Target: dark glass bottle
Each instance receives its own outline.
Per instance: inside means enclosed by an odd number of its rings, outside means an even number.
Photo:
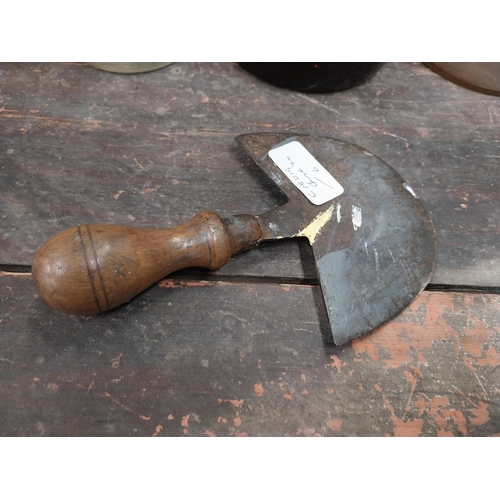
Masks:
[[[361,62],[317,63],[309,62],[239,62],[239,66],[256,77],[271,84],[294,91],[317,93],[341,91],[360,85],[372,77],[385,63]]]

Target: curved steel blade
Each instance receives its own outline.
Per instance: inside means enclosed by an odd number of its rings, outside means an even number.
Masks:
[[[236,140],[288,197],[288,203],[275,208],[259,217],[266,232],[266,239],[301,236],[307,237],[312,245],[319,279],[335,344],[341,344],[362,336],[393,318],[412,302],[428,283],[435,266],[437,247],[435,232],[430,216],[412,189],[396,171],[381,160],[360,147],[334,139],[302,135],[264,133],[239,136]],[[295,138],[331,173],[344,189],[344,193],[337,198],[320,206],[313,205],[286,177],[267,155],[270,149],[290,138]]]

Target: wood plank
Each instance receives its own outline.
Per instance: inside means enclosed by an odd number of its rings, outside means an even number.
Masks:
[[[224,215],[235,213],[261,213],[281,200],[234,143],[233,137],[239,133],[269,131],[308,133],[338,137],[365,147],[397,169],[408,181],[432,213],[439,240],[438,265],[432,282],[438,284],[498,287],[500,275],[498,240],[500,224],[500,211],[492,209],[498,200],[500,180],[497,130],[500,124],[500,103],[497,98],[470,91],[445,80],[419,63],[389,63],[369,83],[342,93],[310,95],[280,90],[250,76],[235,64],[178,63],[156,72],[139,75],[118,75],[75,64],[1,64],[0,93],[0,264],[29,264],[37,247],[56,231],[78,223],[100,221],[166,227],[188,219],[199,210],[212,209]],[[305,277],[300,250],[295,241],[261,249],[261,254],[246,253],[224,271],[232,275]]]
[[[0,278],[0,433],[5,436],[366,436],[500,436],[499,404],[500,400],[500,295],[425,292],[394,321],[368,336],[341,348],[330,346],[316,288],[308,286],[248,283],[163,281],[131,303],[99,317],[73,317],[52,312],[36,298],[30,278],[3,274]]]

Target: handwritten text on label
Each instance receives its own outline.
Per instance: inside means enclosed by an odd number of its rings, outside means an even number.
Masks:
[[[329,201],[342,194],[344,190],[336,180],[309,152],[302,144],[297,141],[291,141],[272,149],[267,153],[276,165],[288,178],[308,199],[312,203],[316,205],[321,205]]]

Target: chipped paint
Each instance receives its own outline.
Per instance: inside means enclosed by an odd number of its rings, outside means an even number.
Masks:
[[[303,230],[296,234],[296,236],[301,237],[307,237],[311,245],[312,245],[321,231],[325,225],[332,217],[335,206],[333,203],[328,209],[321,213],[317,215],[313,221],[305,228]]]
[[[427,411],[427,415],[433,419],[438,428],[437,433],[438,437],[453,436],[455,435],[454,428],[463,435],[467,435],[466,420],[462,412],[448,408],[450,404],[448,397],[444,396],[437,396],[429,400]]]
[[[362,223],[362,211],[360,207],[352,206],[352,223],[355,231],[361,227]]]
[[[305,436],[313,436],[318,437],[321,436],[317,433],[316,432],[315,428],[307,428],[303,431]]]
[[[261,383],[257,383],[255,384],[254,385],[254,391],[258,397],[262,397],[265,391]]]
[[[471,425],[478,426],[482,425],[488,422],[490,417],[488,409],[488,404],[481,400],[476,408],[471,408],[470,412],[475,416],[470,421]]]
[[[337,205],[336,212],[337,218],[337,222],[340,223],[342,219],[341,212],[341,205],[339,202]]]
[[[376,331],[340,349],[326,347],[322,349],[321,339],[308,344],[309,334],[297,334],[295,347],[302,345],[302,357],[297,361],[285,334],[276,340],[283,349],[272,351],[272,365],[258,350],[231,374],[222,387],[208,387],[203,379],[208,368],[200,369],[206,356],[201,350],[195,357],[202,374],[195,391],[204,391],[202,408],[176,408],[167,400],[162,407],[148,408],[138,406],[123,384],[114,386],[118,394],[98,393],[98,388],[112,382],[95,369],[77,384],[85,405],[101,398],[110,412],[132,414],[121,420],[139,428],[133,432],[151,436],[158,424],[164,427],[158,435],[234,435],[242,429],[249,435],[270,434],[294,435],[296,430],[307,428],[310,435],[479,436],[499,433],[495,410],[500,395],[499,376],[500,331],[498,327],[500,295],[423,292],[402,314]],[[49,360],[46,353],[40,352],[26,380],[30,391],[41,391],[41,397],[47,396],[47,382],[58,383],[60,388],[49,396],[67,392],[68,380],[47,378],[40,370]],[[103,361],[107,373],[130,369],[119,360],[122,349],[108,349]],[[13,371],[23,361],[18,354],[9,359],[3,357],[4,369]],[[147,370],[138,380],[155,382],[157,373]],[[168,352],[178,358],[188,353],[177,346]],[[247,339],[239,348],[244,349],[255,341],[242,335],[240,339]],[[258,323],[259,332],[265,332],[268,324]],[[116,370],[111,370],[112,360],[121,362]],[[368,245],[369,257],[373,259],[373,245]],[[241,425],[236,428],[234,418],[241,418]],[[289,294],[296,294],[297,287],[292,286]],[[290,330],[295,336],[295,324],[290,324]],[[53,432],[45,421],[47,435]],[[281,284],[274,284],[275,289],[282,292]],[[304,408],[315,410],[306,416]],[[320,347],[312,354],[311,345]],[[154,420],[162,415],[164,423]],[[245,321],[244,312],[236,312]],[[128,359],[126,351],[120,359]],[[361,413],[368,418],[357,419]],[[210,368],[216,367],[210,359]],[[35,378],[43,380],[39,385]]]
[[[153,437],[155,437],[159,435],[159,434],[163,429],[164,428],[160,425],[157,425],[155,429],[155,431],[152,436]]]
[[[244,402],[243,398],[239,400],[235,399],[218,399],[218,401],[219,403],[228,402],[230,403],[237,408],[241,408]]]
[[[336,368],[338,374],[341,370],[341,367],[345,364],[340,358],[335,355],[330,355],[330,359],[333,361],[332,363],[327,365],[327,366]]]
[[[498,366],[498,350],[488,343],[499,333],[481,317],[465,315],[465,307],[473,307],[473,299],[480,300],[477,296],[472,297],[461,294],[443,295],[429,292],[418,298],[405,312],[405,322],[394,321],[379,329],[377,335],[363,338],[352,343],[356,356],[363,355],[378,363],[383,363],[384,370],[407,367],[402,373],[410,385],[403,410],[400,404],[397,412],[378,383],[372,387],[381,394],[384,405],[389,412],[394,436],[414,436],[421,435],[426,424],[426,435],[430,429],[435,436],[469,436],[472,427],[483,426],[490,421],[489,404],[481,399],[489,394],[484,387],[488,379],[482,379],[479,368],[483,366]],[[419,384],[424,376],[421,367],[433,362],[432,350],[436,344],[450,346],[455,352],[457,363],[461,364],[472,374],[467,382],[471,388],[477,382],[477,391],[471,396],[458,388],[452,387],[465,401],[453,402],[446,396],[437,394],[432,397],[418,390]],[[498,309],[498,297],[491,296],[487,305],[492,313]]]
[[[423,292],[405,311],[405,317],[412,318],[411,323],[405,325],[403,332],[401,323],[393,321],[378,329],[375,334],[353,340],[352,346],[357,355],[366,355],[375,362],[383,361],[385,368],[397,368],[414,361],[416,356],[419,363],[426,363],[426,357],[425,350],[432,348],[435,343],[441,341],[449,341],[456,336],[456,332],[446,323],[446,316],[455,312],[454,298],[458,298],[458,294],[441,294],[437,292]],[[480,336],[475,341],[484,342],[493,332],[484,325],[481,321],[477,320],[476,328],[472,329]],[[464,344],[468,343],[464,336]],[[382,351],[385,354],[381,357]]]
[[[400,418],[396,416],[394,408],[386,395],[382,393],[382,397],[386,408],[390,414],[390,418],[394,426],[393,429],[393,435],[396,437],[417,437],[422,433],[423,423],[423,419],[410,419]],[[383,390],[377,384],[376,388],[380,393]]]
[[[477,359],[477,364],[480,366],[487,366],[487,365],[495,367],[500,365],[500,354],[496,348],[492,347],[485,351],[483,357]]]
[[[416,437],[421,435],[422,431],[423,423],[423,419],[418,419],[405,421],[400,419],[393,415],[391,415],[391,421],[393,422],[394,426],[393,432],[395,437]]]
[[[330,429],[335,430],[339,430],[342,425],[343,421],[339,419],[336,419],[329,421],[327,424]]]

